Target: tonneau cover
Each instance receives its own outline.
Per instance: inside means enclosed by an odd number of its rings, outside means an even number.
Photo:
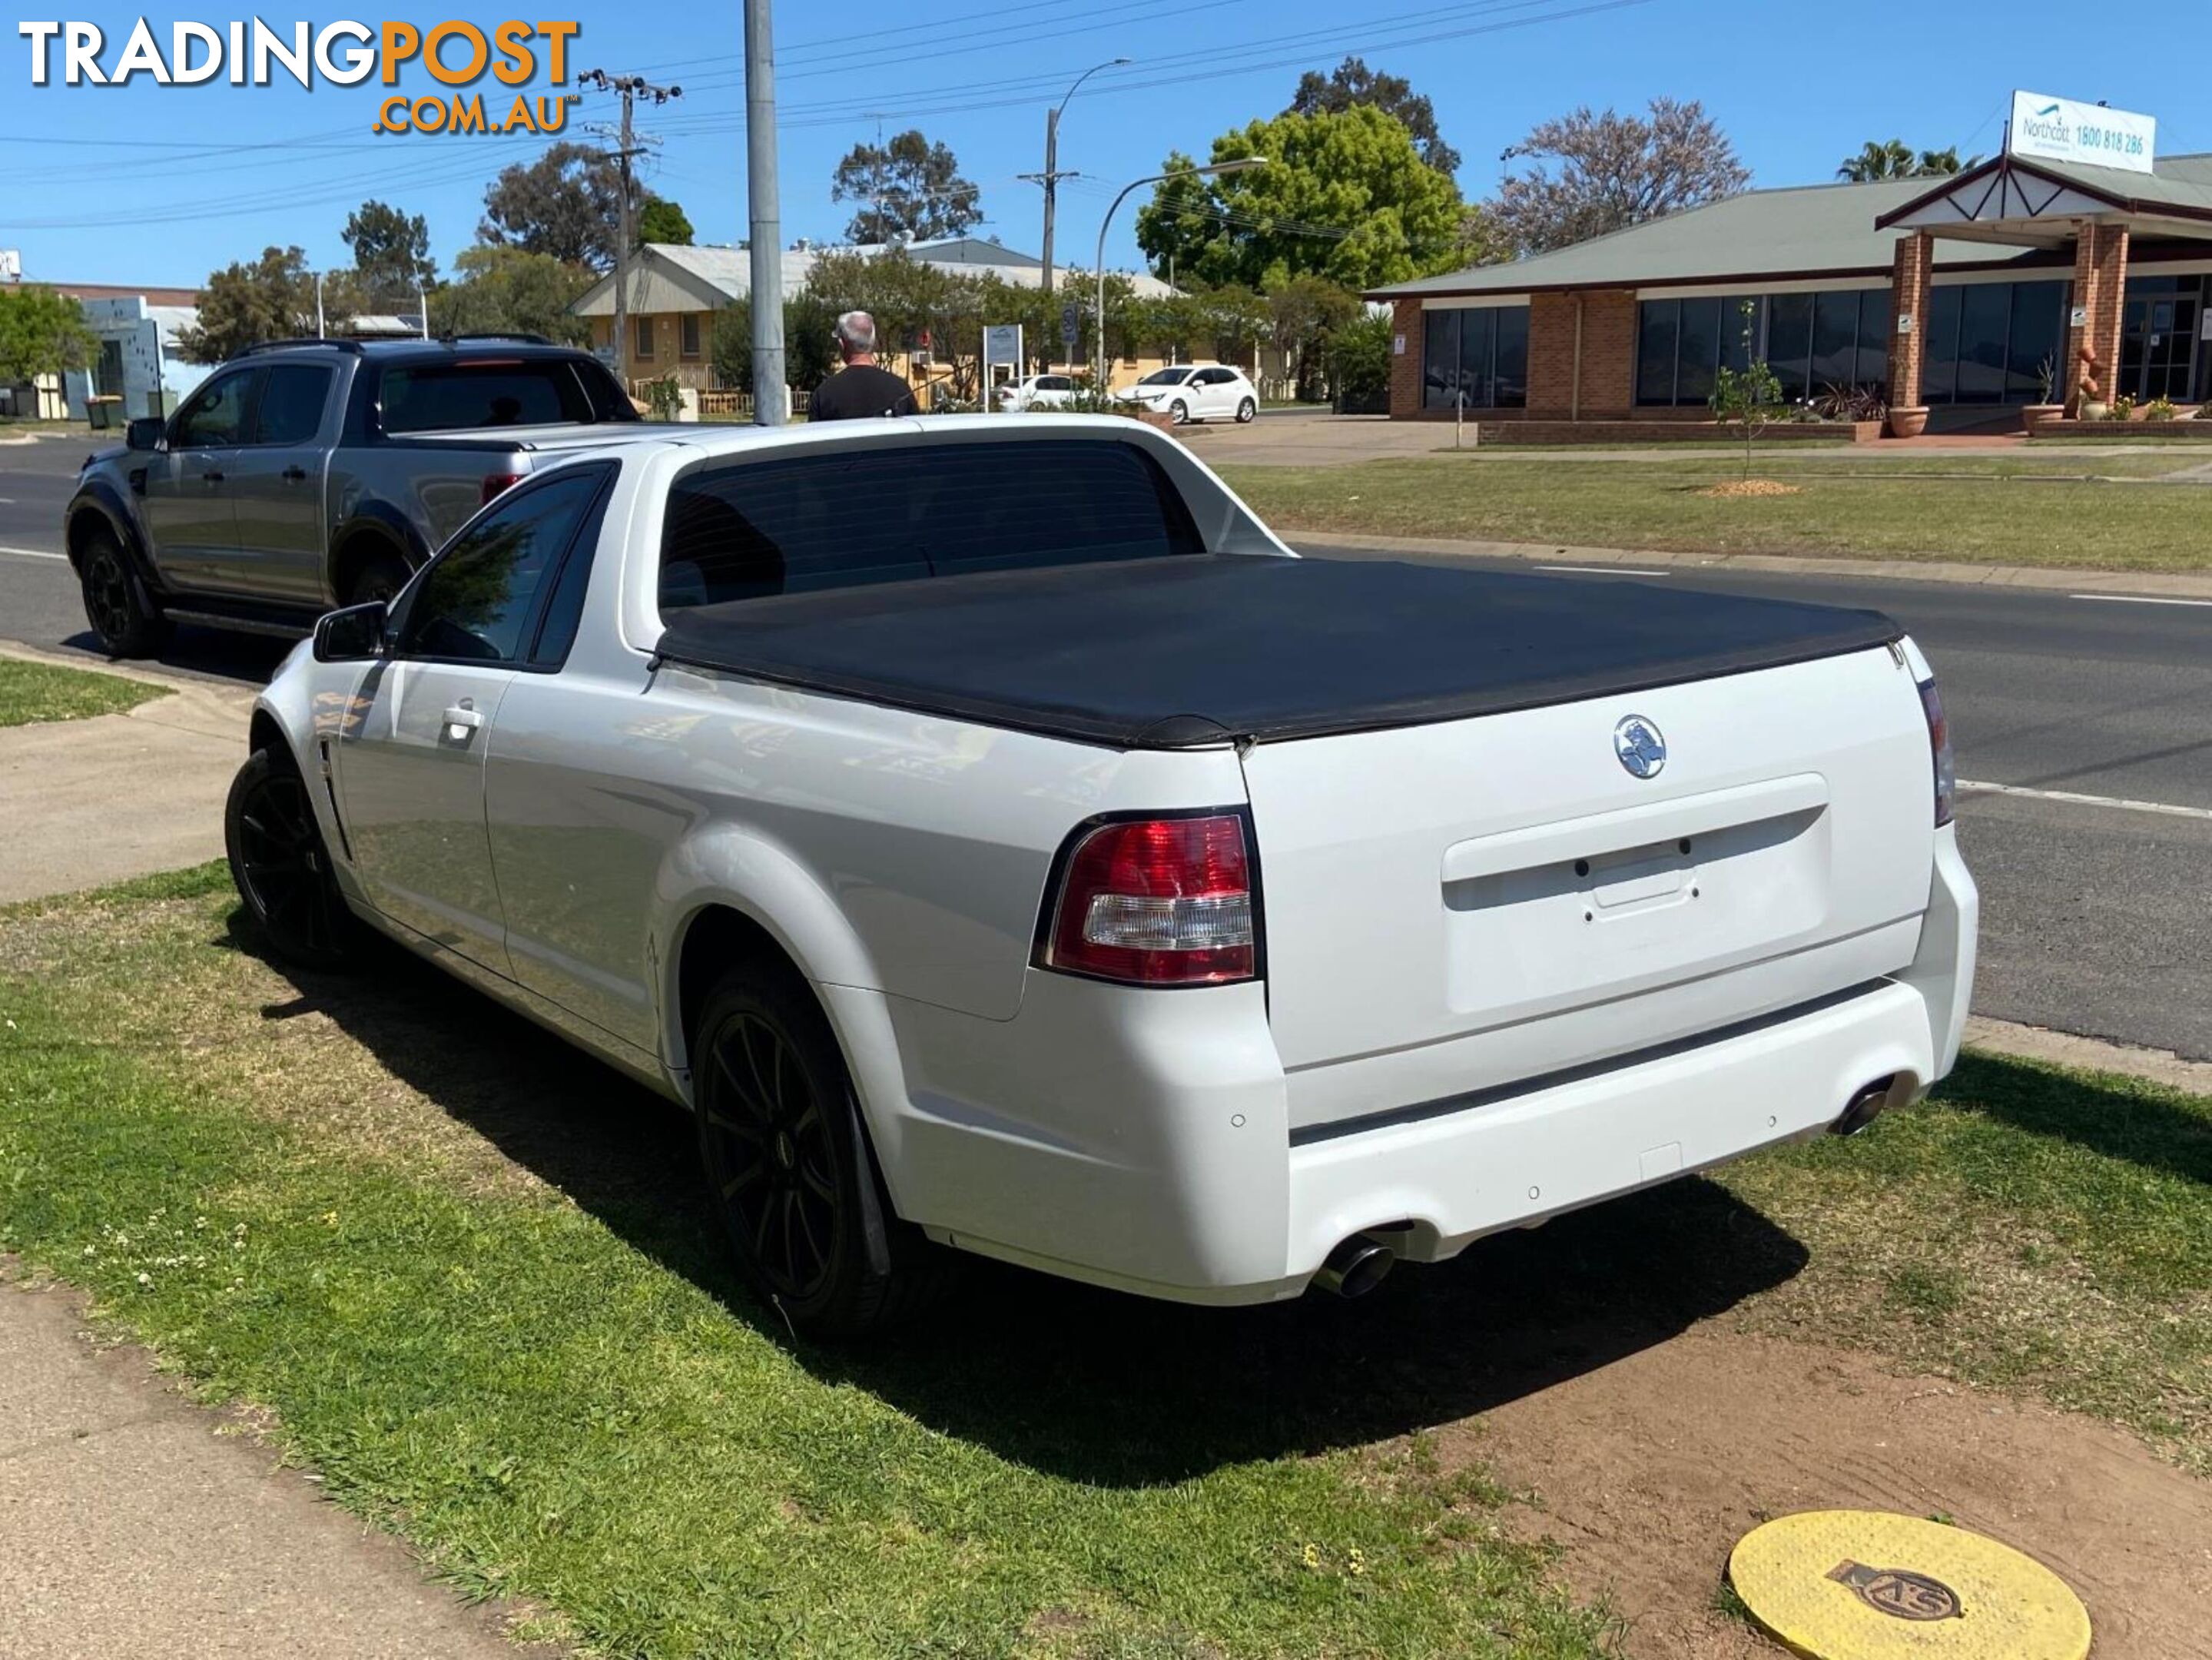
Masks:
[[[1716,594],[1632,581],[1591,581],[1393,562],[1198,556],[959,575],[732,601],[671,611],[657,659],[915,711],[1123,749],[1186,749],[1242,739],[1262,743],[1463,719],[1797,663],[1885,645],[1902,637],[1899,625],[1876,612]]]

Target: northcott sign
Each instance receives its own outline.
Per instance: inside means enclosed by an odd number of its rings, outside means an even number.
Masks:
[[[2015,90],[2006,145],[2008,155],[2112,167],[2145,173],[2154,173],[2156,120],[2150,116]]]

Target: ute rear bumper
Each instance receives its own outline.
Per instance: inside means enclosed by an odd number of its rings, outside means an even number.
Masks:
[[[912,1005],[894,1011],[905,1084],[888,1123],[873,1104],[870,1113],[899,1209],[942,1241],[1068,1276],[1176,1300],[1230,1304],[1300,1295],[1341,1241],[1373,1233],[1407,1261],[1442,1261],[1480,1237],[1721,1164],[1763,1147],[1827,1132],[1868,1085],[1889,1079],[1884,1105],[1898,1106],[1921,1095],[1954,1061],[1971,990],[1978,899],[1949,829],[1938,832],[1929,903],[1911,966],[1871,984],[1665,1048],[1520,1085],[1419,1104],[1381,1103],[1368,1119],[1294,1131],[1257,987],[1156,994],[1043,976],[1014,1021],[983,1023]]]

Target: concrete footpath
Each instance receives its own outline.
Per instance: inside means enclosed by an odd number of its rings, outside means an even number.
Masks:
[[[0,1257],[0,1660],[103,1660],[154,1656],[285,1656],[289,1660],[416,1660],[420,1657],[517,1657],[494,1611],[471,1608],[426,1579],[401,1541],[372,1529],[321,1498],[310,1476],[286,1468],[237,1416],[210,1412],[174,1393],[139,1348],[96,1346],[81,1321],[82,1296],[63,1288],[25,1289]],[[252,692],[133,668],[116,671],[169,687],[173,693],[125,714],[0,730],[0,902],[36,897],[194,864],[221,854],[222,800],[244,750]],[[9,648],[9,655],[83,666],[58,655]]]

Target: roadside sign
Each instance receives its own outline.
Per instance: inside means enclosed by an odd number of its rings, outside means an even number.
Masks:
[[[2006,141],[2008,154],[2151,173],[2154,170],[2156,125],[2154,117],[2023,91],[2015,91]]]
[[[1060,333],[1066,356],[1073,356],[1079,335],[1079,312],[1077,305],[1072,301],[1063,305],[1060,318]]]

